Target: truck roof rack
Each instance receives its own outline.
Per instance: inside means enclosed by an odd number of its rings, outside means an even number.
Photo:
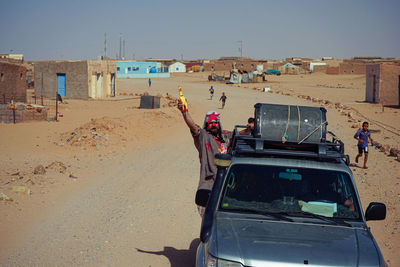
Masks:
[[[321,143],[309,143],[285,142],[274,140],[269,140],[256,137],[250,134],[248,135],[240,135],[238,128],[245,128],[247,126],[235,125],[229,151],[234,156],[250,156],[248,155],[257,156],[273,156],[316,159],[321,160],[333,160],[337,161],[343,159],[348,166],[350,162],[348,155],[344,155],[344,144],[333,132],[328,132],[332,137],[332,141],[328,141]]]

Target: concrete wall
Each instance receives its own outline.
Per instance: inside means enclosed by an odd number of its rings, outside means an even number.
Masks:
[[[144,62],[126,61],[117,61],[117,78],[141,78],[170,77],[167,67],[161,67],[160,63],[148,61]],[[151,68],[155,68],[157,72],[151,73]]]
[[[380,64],[368,64],[366,67],[366,101],[372,103],[379,103],[379,96],[380,76]]]
[[[116,88],[116,65],[117,65],[116,61],[98,60],[87,60],[88,66],[88,96],[92,98],[104,98],[117,95]]]
[[[362,63],[340,63],[339,66],[339,74],[366,74],[366,65],[368,64]]]
[[[327,65],[316,65],[314,66],[313,67],[313,72],[315,73],[319,72],[320,73],[326,73],[327,71]]]
[[[116,61],[98,60],[90,60],[88,61],[59,61],[37,62],[35,64],[35,95],[38,97],[42,96],[51,98],[55,98],[57,90],[57,74],[65,74],[66,82],[66,95],[64,98],[80,99],[97,98],[104,98],[112,95],[111,75],[116,73]],[[114,79],[114,84],[115,82],[116,76]]]
[[[400,72],[400,66],[391,64],[368,64],[366,68],[366,101],[373,103],[380,103],[386,106],[400,106],[399,88]]]
[[[26,68],[22,65],[18,64],[14,64],[6,62],[0,62],[0,103],[10,103],[12,98],[15,102],[26,102],[26,92],[27,88],[26,79]]]
[[[242,70],[251,71],[255,71],[257,67],[257,65],[263,65],[265,71],[267,67],[267,64],[266,66],[267,61],[253,60],[240,60],[228,59],[226,60],[212,60],[211,59],[209,63],[203,63],[204,69],[206,71],[211,71],[213,67],[215,72],[216,71],[227,71],[227,72],[231,71],[233,62],[236,62],[236,68]]]
[[[380,73],[380,101],[383,105],[392,106],[400,106],[399,92],[400,66],[389,64],[382,64]]]
[[[172,64],[168,67],[168,70],[170,73],[175,72],[186,72],[186,65],[182,63],[178,62],[176,62]]]
[[[42,96],[52,98],[56,98],[57,86],[57,74],[65,74],[66,82],[66,94],[65,98],[82,99],[88,99],[88,69],[86,61],[48,61],[44,62],[35,62],[35,95],[38,97]]]
[[[339,74],[339,66],[327,66],[326,74],[336,75]]]
[[[25,110],[27,109],[19,110],[15,110],[15,111],[7,109],[7,105],[1,104],[0,105],[0,123],[14,123],[14,113],[15,115],[15,122],[17,123],[36,120],[47,120],[47,110],[43,109],[39,112],[35,110]]]
[[[326,63],[322,62],[310,62],[309,65],[309,70],[314,71],[314,67],[317,66],[326,66]]]

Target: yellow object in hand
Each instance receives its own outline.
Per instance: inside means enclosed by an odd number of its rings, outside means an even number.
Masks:
[[[178,87],[179,93],[179,98],[182,103],[183,108],[182,112],[184,112],[188,111],[188,105],[186,99],[183,94],[182,91],[181,87]]]

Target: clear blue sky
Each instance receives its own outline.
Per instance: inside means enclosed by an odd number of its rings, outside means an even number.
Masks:
[[[120,33],[125,41],[125,57],[131,59],[135,55],[135,59],[154,58],[173,58],[180,59],[183,54],[183,59],[216,58],[223,56],[240,56],[238,40],[243,40],[243,56],[266,59],[279,59],[296,56],[318,58],[324,56],[339,58],[359,56],[375,56],[400,58],[400,1],[396,0],[272,0],[251,0],[247,1],[229,0],[203,0],[199,1],[185,0],[155,0],[149,1],[111,0],[0,0],[0,53],[23,53],[26,60],[67,59],[95,59],[104,53],[104,33],[107,33],[107,56],[114,58],[119,51]]]

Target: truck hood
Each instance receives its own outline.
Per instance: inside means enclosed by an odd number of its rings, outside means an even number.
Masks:
[[[366,229],[331,225],[289,222],[219,217],[213,227],[210,243],[209,252],[219,258],[239,262],[247,266],[290,266],[303,265],[314,266],[378,266],[382,264],[380,254],[370,233]]]

